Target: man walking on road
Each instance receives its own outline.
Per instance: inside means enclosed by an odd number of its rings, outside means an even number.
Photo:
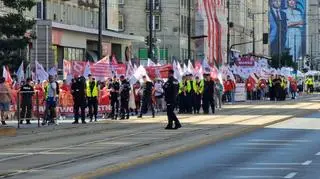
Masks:
[[[29,78],[26,80],[26,84],[22,86],[20,90],[22,98],[21,108],[21,112],[20,117],[21,117],[20,124],[23,124],[23,119],[26,118],[26,124],[31,124],[30,121],[30,120],[32,116],[32,97],[34,94],[34,90],[32,86],[31,87],[31,82],[32,82],[31,78]]]
[[[174,112],[176,102],[179,89],[179,82],[173,77],[174,73],[174,71],[172,70],[170,70],[168,76],[168,80],[164,85],[165,99],[167,106],[167,110],[168,124],[166,128],[165,129],[177,129],[182,127],[179,121]],[[173,120],[175,123],[175,127],[173,128]]]

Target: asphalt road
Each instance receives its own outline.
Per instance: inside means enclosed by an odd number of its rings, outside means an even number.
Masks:
[[[236,178],[240,179],[283,178],[306,179],[320,179],[320,112],[312,115],[301,118],[296,118],[264,128],[260,130],[235,138],[215,144],[167,158],[158,160],[148,164],[146,164],[110,175],[99,177],[105,179],[123,179],[127,178],[134,179],[203,179],[213,178],[220,179],[229,179]]]

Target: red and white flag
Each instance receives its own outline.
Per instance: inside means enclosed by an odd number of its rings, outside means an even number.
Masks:
[[[4,66],[3,67],[3,77],[4,77],[6,82],[11,85],[13,81],[9,70],[8,67]]]

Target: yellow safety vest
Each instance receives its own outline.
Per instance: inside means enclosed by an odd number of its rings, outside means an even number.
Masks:
[[[269,83],[269,87],[272,87],[273,86],[272,79],[270,78],[268,79]]]
[[[86,87],[87,98],[88,97],[97,97],[98,95],[98,87],[97,82],[93,82],[95,83],[94,86],[93,90],[91,91],[90,87],[90,83],[88,80]]]
[[[48,97],[48,92],[49,84],[48,84],[44,87],[45,95],[45,99],[49,98]]]
[[[202,94],[204,90],[204,81],[202,80],[200,80],[200,83],[198,87],[197,83],[195,79],[193,82],[193,87],[196,94]]]

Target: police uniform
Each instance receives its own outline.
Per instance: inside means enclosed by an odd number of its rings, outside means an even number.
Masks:
[[[119,110],[119,95],[120,85],[118,81],[114,80],[109,86],[108,88],[111,89],[110,95],[111,103],[111,108],[112,108],[110,116],[111,118],[116,120],[118,116]]]
[[[75,80],[73,84],[72,82],[71,89],[72,93],[74,102],[74,116],[75,122],[74,120],[73,124],[77,124],[78,123],[79,115],[79,110],[81,110],[81,120],[84,125],[85,123],[85,117],[86,99],[86,86],[85,79],[81,77],[76,79]]]
[[[20,124],[22,124],[24,118],[28,118],[26,120],[27,124],[30,124],[30,120],[32,116],[32,97],[34,94],[34,89],[31,85],[27,84],[24,85],[20,88],[22,98],[21,109],[20,118],[21,116]]]
[[[205,80],[204,83],[203,101],[203,110],[205,114],[208,114],[209,112],[209,108],[211,105],[212,113],[215,113],[215,109],[214,96],[214,90],[215,86],[213,81],[211,79],[209,80]]]
[[[94,115],[95,121],[97,121],[98,105],[98,94],[99,92],[98,87],[99,89],[98,84],[95,80],[91,81],[88,81],[86,85],[86,92],[88,104],[89,112],[90,122],[92,122]]]
[[[179,89],[179,83],[175,78],[171,76],[168,80],[163,86],[165,95],[165,99],[167,107],[167,111],[168,123],[167,127],[165,129],[177,129],[181,127],[180,121],[178,119],[174,112],[176,102],[177,98],[177,94]],[[173,122],[175,122],[175,127],[173,128]]]
[[[186,112],[190,114],[192,114],[193,102],[194,89],[193,88],[193,81],[188,79],[186,82]],[[189,75],[187,76],[191,76],[193,75]]]
[[[141,105],[140,115],[137,117],[140,117],[141,118],[143,114],[147,113],[149,106],[151,109],[153,118],[155,116],[155,112],[154,107],[152,100],[152,93],[153,87],[153,83],[149,81],[148,81],[143,84],[144,85],[143,88],[143,93]]]
[[[203,94],[204,86],[204,82],[203,80],[199,80],[199,81],[194,80],[193,83],[194,90],[194,94],[193,98],[194,98],[193,102],[193,106],[194,114],[199,114],[199,113],[201,106],[201,99]]]
[[[127,120],[128,118],[129,120],[129,107],[130,91],[131,90],[130,83],[125,79],[124,78],[121,82],[120,89],[120,111],[121,119],[125,119],[125,115]]]

